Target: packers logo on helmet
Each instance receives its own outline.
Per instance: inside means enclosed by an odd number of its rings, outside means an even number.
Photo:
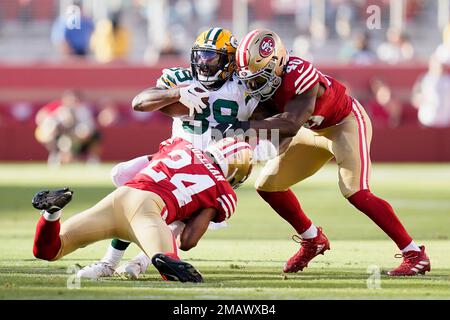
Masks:
[[[235,70],[235,55],[238,44],[237,40],[229,30],[217,27],[211,28],[201,33],[197,38],[192,48],[191,57],[191,67],[194,78],[200,82],[205,86],[212,89],[218,88],[227,80],[232,76]]]

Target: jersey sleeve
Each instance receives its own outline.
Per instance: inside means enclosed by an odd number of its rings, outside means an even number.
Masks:
[[[295,94],[298,95],[302,94],[308,90],[314,87],[320,80],[320,75],[316,68],[309,62],[304,60],[298,60],[302,62],[296,65],[298,66],[291,71],[293,85],[295,89]]]
[[[218,212],[213,222],[219,223],[228,220],[234,213],[236,209],[237,201],[236,195],[233,193],[222,193],[217,199],[217,206]]]
[[[167,89],[176,87],[182,85],[188,85],[192,83],[193,79],[190,69],[186,68],[169,68],[167,69],[163,69],[162,74],[157,80],[156,85],[158,87]]]

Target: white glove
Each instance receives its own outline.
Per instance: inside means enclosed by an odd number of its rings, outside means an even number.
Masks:
[[[202,98],[209,98],[209,92],[195,84],[191,84],[191,85],[184,87],[179,88],[180,96],[179,102],[185,105],[189,110],[189,116],[193,116],[195,112],[202,114],[204,109],[208,107],[208,105],[202,101]]]

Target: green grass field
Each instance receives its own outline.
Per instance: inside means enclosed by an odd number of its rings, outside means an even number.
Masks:
[[[109,241],[103,241],[79,250],[57,262],[50,263],[34,259],[32,252],[33,235],[38,213],[30,207],[33,193],[43,188],[69,185],[75,190],[74,199],[63,213],[63,219],[93,204],[113,189],[109,179],[110,163],[94,168],[78,165],[68,166],[56,171],[47,169],[44,164],[0,164],[0,299],[450,299],[450,165],[396,165],[378,164],[373,167],[372,191],[391,202],[409,231],[420,244],[425,244],[432,263],[432,272],[420,277],[393,279],[381,275],[380,289],[370,289],[367,285],[371,266],[379,266],[382,272],[399,264],[401,260],[393,258],[397,248],[369,219],[355,209],[340,196],[335,165],[328,165],[313,177],[295,187],[304,208],[316,225],[322,226],[330,240],[332,250],[314,260],[306,270],[297,274],[282,275],[283,263],[299,248],[290,238],[294,231],[256,195],[251,181],[238,191],[239,207],[228,228],[209,232],[197,247],[181,256],[194,265],[203,273],[206,282],[198,285],[163,282],[151,266],[142,280],[136,281],[113,278],[101,280],[81,280],[81,289],[69,289],[67,285],[71,280],[70,268],[77,264],[84,266],[101,258]],[[132,258],[139,250],[133,244],[128,251],[125,258]]]

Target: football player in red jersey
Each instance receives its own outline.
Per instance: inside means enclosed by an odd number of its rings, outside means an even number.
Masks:
[[[117,237],[136,243],[149,257],[153,257],[152,262],[166,280],[201,282],[203,278],[191,265],[179,260],[177,252],[177,244],[168,225],[175,221],[188,221],[180,237],[180,250],[188,250],[195,246],[207,229],[210,221],[219,222],[227,220],[235,212],[237,199],[233,190],[249,177],[252,166],[252,149],[247,143],[231,138],[224,139],[202,151],[196,148],[189,142],[181,138],[174,138],[161,143],[159,150],[153,157],[149,165],[138,173],[134,178],[108,195],[91,208],[75,215],[60,225],[61,209],[72,199],[72,191],[67,188],[54,191],[42,191],[36,194],[32,201],[35,208],[43,211],[36,230],[33,252],[36,258],[52,261],[57,260],[79,248],[100,240]]]
[[[328,240],[320,228],[316,227],[305,214],[290,187],[312,175],[334,157],[338,166],[339,186],[342,194],[349,202],[375,222],[396,244],[403,253],[403,261],[399,267],[387,273],[391,276],[410,276],[430,271],[430,261],[425,252],[424,246],[417,246],[398,219],[389,203],[373,194],[369,187],[371,164],[369,151],[372,134],[371,120],[359,102],[346,94],[346,88],[334,78],[324,75],[309,62],[300,58],[289,56],[283,43],[277,34],[269,30],[258,29],[251,32],[240,42],[236,54],[237,70],[240,80],[245,84],[248,94],[269,107],[277,110],[273,116],[262,120],[238,121],[229,129],[279,129],[280,138],[285,138],[284,148],[279,155],[266,164],[256,183],[257,192],[277,213],[291,224],[299,234],[301,249],[285,263],[284,272],[296,272],[305,268],[312,259],[330,248]]]

